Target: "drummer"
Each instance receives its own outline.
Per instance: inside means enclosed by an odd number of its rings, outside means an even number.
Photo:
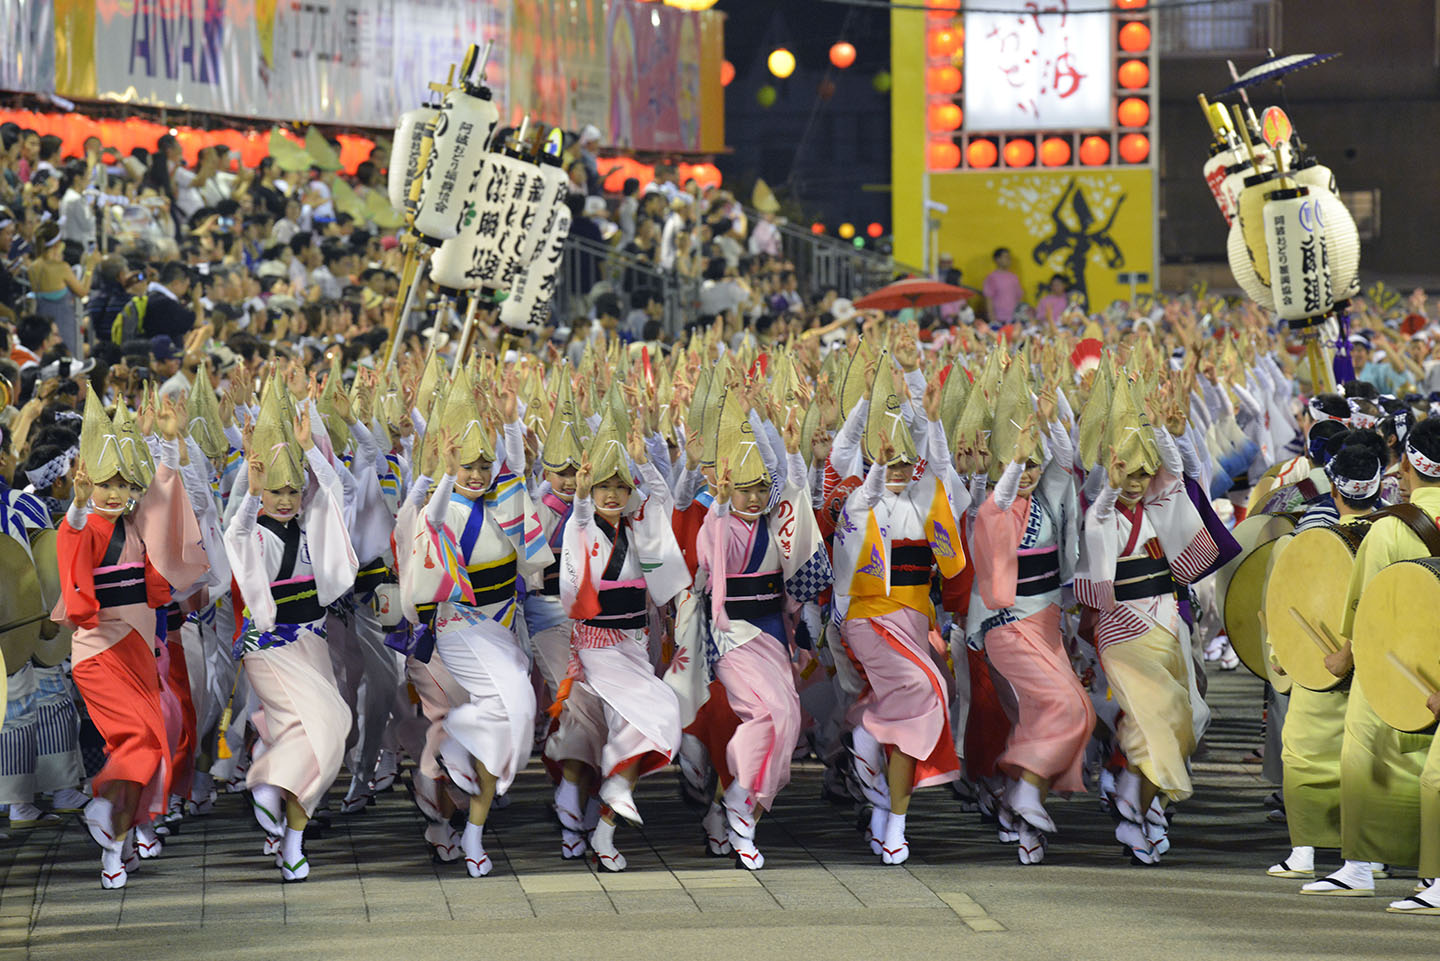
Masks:
[[[1291,688],[1282,734],[1283,794],[1292,850],[1288,857],[1268,869],[1269,876],[1283,878],[1314,878],[1315,849],[1341,847],[1341,758],[1348,694],[1344,684],[1327,691],[1311,690],[1296,682]],[[1338,510],[1339,524],[1347,524],[1373,511],[1378,499],[1383,466],[1375,453],[1359,445],[1343,449],[1326,463],[1326,472],[1334,497],[1308,508],[1296,531],[1324,524],[1323,514]],[[1343,654],[1334,654],[1337,665]]]
[[[1426,887],[1409,897],[1390,903],[1388,910],[1394,913],[1440,915],[1440,746],[1440,740],[1430,735],[1399,735],[1402,739],[1412,737],[1431,741],[1419,778],[1420,816],[1419,875]],[[1440,421],[1427,419],[1416,426],[1406,438],[1404,456],[1400,469],[1402,485],[1409,493],[1410,502],[1420,505],[1432,519],[1440,515]],[[1427,707],[1440,720],[1440,693],[1435,693],[1427,700]]]
[[[1352,681],[1347,707],[1341,755],[1340,787],[1342,811],[1341,850],[1346,862],[1339,870],[1302,888],[1306,895],[1373,896],[1376,870],[1388,864],[1415,865],[1420,861],[1420,777],[1433,736],[1402,733],[1387,725],[1375,712],[1359,683]],[[1342,627],[1343,647],[1327,665],[1338,678],[1349,675],[1353,669],[1351,642],[1355,610],[1364,587],[1379,570],[1395,562],[1426,557],[1430,552],[1417,534],[1400,518],[1385,516],[1372,526],[1357,551]],[[1440,514],[1440,420],[1421,421],[1407,439],[1405,460],[1401,468],[1402,483],[1409,502],[1421,508],[1433,523]],[[1440,890],[1432,883],[1415,897],[1392,903],[1396,911],[1427,911],[1430,904],[1440,905]]]

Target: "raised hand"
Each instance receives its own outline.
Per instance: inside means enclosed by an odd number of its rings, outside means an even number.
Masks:
[[[1038,446],[1036,431],[1036,415],[1032,412],[1027,418],[1020,431],[1016,436],[1012,451],[1012,461],[1018,464],[1025,465],[1034,455]]]
[[[799,453],[802,441],[800,419],[796,407],[791,407],[787,411],[781,431],[782,438],[787,452],[791,454]]]
[[[643,429],[637,419],[632,425],[627,440],[627,451],[632,461],[638,464],[647,463],[649,459],[646,450]]]
[[[1117,490],[1122,489],[1127,476],[1127,473],[1116,451],[1112,451],[1107,465],[1107,475],[1109,486]]]
[[[576,476],[576,498],[583,499],[590,497],[593,485],[593,467],[588,454],[583,457]]]
[[[453,430],[446,429],[441,432],[439,440],[440,452],[446,466],[447,475],[456,476],[460,468],[460,443]]]
[[[82,459],[77,459],[72,478],[72,483],[74,502],[79,505],[84,505],[88,503],[94,489],[94,484],[88,473],[85,463]]]
[[[162,436],[166,441],[174,441],[179,438],[181,427],[185,421],[185,412],[181,407],[178,397],[173,396],[163,399],[160,409],[155,419]]]
[[[298,405],[294,429],[295,438],[303,450],[308,451],[314,447],[310,414],[310,406],[307,402]]]
[[[717,466],[716,483],[716,498],[721,503],[728,503],[733,495],[733,487],[728,456],[719,459]]]

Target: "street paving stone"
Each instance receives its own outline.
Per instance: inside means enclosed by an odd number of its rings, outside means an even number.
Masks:
[[[409,961],[452,952],[461,957],[704,959],[879,959],[963,957],[1123,961],[1130,958],[1432,958],[1440,954],[1440,919],[1387,916],[1384,904],[1409,892],[1413,871],[1379,883],[1375,899],[1297,898],[1298,882],[1270,880],[1262,871],[1289,851],[1285,827],[1267,822],[1262,800],[1273,789],[1242,756],[1260,742],[1260,683],[1246,674],[1210,674],[1214,724],[1195,766],[1197,795],[1179,808],[1172,830],[1173,849],[1159,868],[1134,868],[1113,839],[1113,823],[1089,794],[1051,804],[1058,827],[1044,865],[1021,868],[1013,850],[943,787],[916,795],[908,822],[912,859],[902,867],[881,866],[857,829],[856,811],[820,799],[821,767],[812,761],[796,765],[794,780],[758,828],[766,868],[753,874],[706,855],[697,812],[681,803],[672,772],[643,782],[636,794],[646,824],[616,832],[631,869],[617,876],[559,857],[559,833],[548,805],[551,784],[537,761],[517,779],[508,807],[495,811],[484,835],[496,871],[484,880],[469,879],[461,864],[433,864],[420,836],[424,823],[402,789],[386,793],[360,815],[340,818],[306,849],[314,872],[305,884],[282,885],[241,795],[223,795],[211,817],[187,819],[160,859],[145,863],[122,892],[99,889],[97,852],[77,818],[60,829],[16,834],[0,845],[0,958],[76,961],[129,958],[326,959]],[[1322,851],[1322,868],[1339,857]]]

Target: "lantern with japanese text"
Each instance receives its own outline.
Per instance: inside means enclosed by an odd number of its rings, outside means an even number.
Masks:
[[[409,199],[412,184],[419,172],[422,158],[422,146],[425,140],[432,136],[434,122],[438,114],[436,108],[425,106],[402,113],[394,133],[388,172],[387,190],[391,206],[397,211],[403,211]]]
[[[499,119],[499,112],[483,82],[470,80],[478,59],[478,50],[472,47],[466,58],[459,85],[448,92],[434,122],[434,142],[425,167],[424,179],[414,228],[427,243],[434,247],[458,234],[463,220],[474,211],[474,193],[479,183],[490,137]]]

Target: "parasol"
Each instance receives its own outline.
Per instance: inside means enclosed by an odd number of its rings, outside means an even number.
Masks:
[[[1231,94],[1270,81],[1278,81],[1288,74],[1339,57],[1339,52],[1328,54],[1295,54],[1272,59],[1257,66],[1236,77],[1230,86],[1221,91],[1220,96]]]
[[[855,301],[854,306],[861,309],[872,309],[886,311],[895,311],[903,309],[937,306],[971,298],[978,293],[972,289],[921,278],[907,278],[881,288]]]

